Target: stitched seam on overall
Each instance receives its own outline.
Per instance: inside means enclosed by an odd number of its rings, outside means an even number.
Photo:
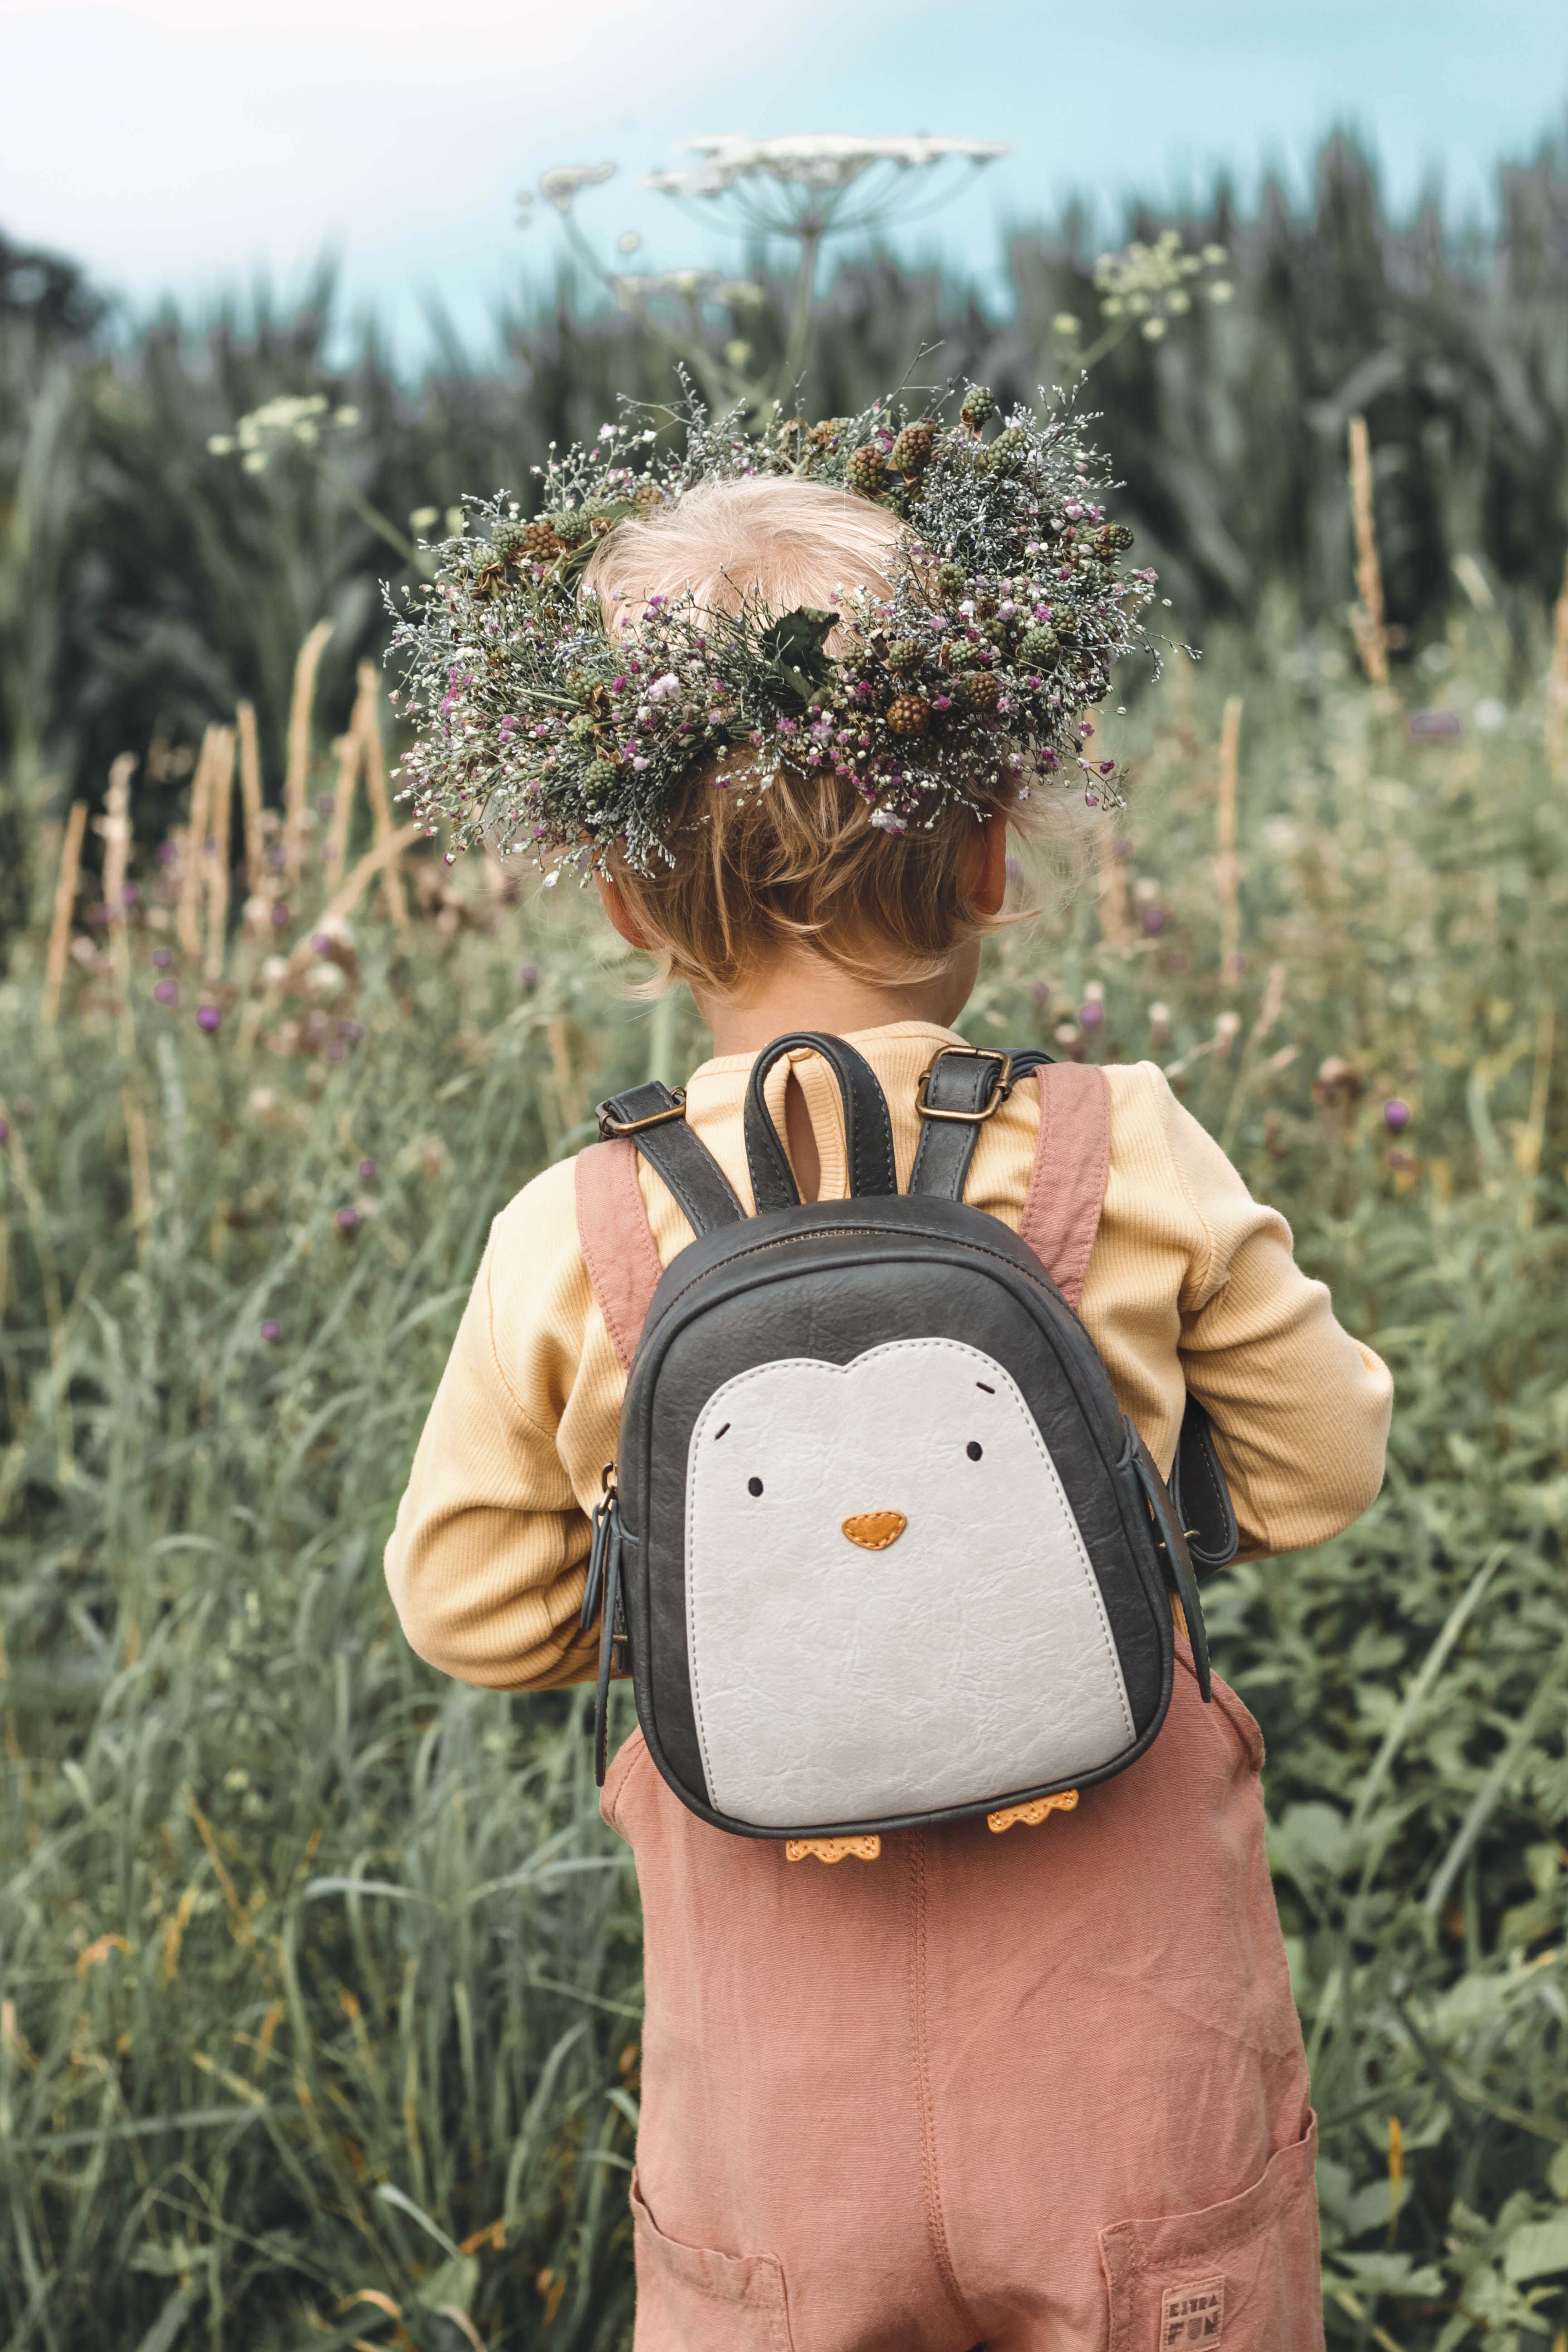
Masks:
[[[912,2059],[921,2158],[923,2198],[928,2243],[942,2285],[965,2330],[977,2334],[957,2279],[947,2240],[942,2202],[927,2035],[926,1900],[925,1832],[917,1830],[910,1833],[910,1992]]]

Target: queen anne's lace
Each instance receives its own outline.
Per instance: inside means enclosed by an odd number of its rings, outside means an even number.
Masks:
[[[399,774],[420,819],[450,826],[449,856],[481,838],[501,853],[591,868],[614,848],[640,872],[672,859],[675,825],[694,820],[684,786],[700,767],[718,792],[763,791],[782,769],[833,773],[864,800],[872,826],[895,834],[930,825],[950,803],[977,809],[976,782],[1008,774],[1021,798],[1046,781],[1081,789],[1092,805],[1118,798],[1113,762],[1089,759],[1087,709],[1102,699],[1116,661],[1148,646],[1142,623],[1157,575],[1124,564],[1132,534],[1103,513],[1104,471],[1070,409],[1015,409],[989,440],[995,402],[971,385],[952,423],[883,401],[853,419],[789,420],[760,439],[690,407],[681,452],[666,456],[652,427],[604,425],[595,443],[549,457],[542,515],[530,522],[506,496],[468,502],[471,530],[437,549],[435,577],[399,615],[394,637],[414,740]],[[654,599],[633,628],[605,629],[595,597],[581,593],[582,565],[603,535],[699,483],[762,474],[837,483],[890,509],[901,522],[888,598],[856,590],[829,609],[773,613],[753,597],[732,617],[700,610],[690,599]],[[837,625],[840,650],[830,657],[824,642]]]

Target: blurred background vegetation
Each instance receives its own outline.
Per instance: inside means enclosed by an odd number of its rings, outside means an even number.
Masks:
[[[125,327],[65,263],[0,247],[0,2341],[57,2352],[355,2345],[614,2352],[630,2340],[626,2181],[637,2116],[640,1964],[630,1862],[596,1819],[582,1696],[514,1699],[447,1685],[409,1656],[384,1594],[379,1550],[491,1215],[536,1169],[587,1139],[594,1100],[651,1066],[674,1077],[706,1050],[689,1003],[628,1010],[629,962],[577,902],[409,851],[386,796],[379,590],[414,516],[504,483],[521,491],[547,441],[597,429],[617,394],[670,396],[671,337],[564,282],[552,314],[508,323],[505,358],[481,366],[447,345],[417,384],[333,317],[330,285],[299,310]],[[1215,1659],[1265,1724],[1272,1857],[1323,2126],[1325,2308],[1332,2345],[1399,2352],[1568,2348],[1568,162],[1553,151],[1502,178],[1496,226],[1467,237],[1383,217],[1366,162],[1334,143],[1310,205],[1131,226],[1226,249],[1233,296],[1108,350],[1089,383],[1175,636],[1203,644],[1103,723],[1132,766],[1131,810],[1079,887],[990,949],[968,1034],[1100,1060],[1151,1056],[1295,1228],[1300,1255],[1399,1381],[1388,1486],[1361,1525],[1318,1552],[1227,1573],[1209,1589]],[[842,269],[821,299],[805,405],[847,411],[910,369],[985,379],[1005,398],[1069,376],[1101,299],[1082,225],[1012,241],[1012,316],[879,259]],[[786,286],[689,305],[713,365],[768,367],[790,331]],[[208,443],[279,398],[332,423],[255,470]],[[1367,421],[1359,534],[1346,433]]]

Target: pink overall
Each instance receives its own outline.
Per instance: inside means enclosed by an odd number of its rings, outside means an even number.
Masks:
[[[637,2285],[636,2352],[1316,2352],[1323,2345],[1311,2119],[1305,2061],[1266,1859],[1258,1726],[1223,1683],[1205,1708],[1182,1640],[1167,1725],[1139,1763],[1039,1824],[993,1834],[984,1821],[884,1836],[879,1861],[789,1864],[780,1844],[737,1838],[701,1822],[665,1786],[637,1732],[616,1756],[604,1793],[604,1816],[634,1849],[644,1910],[647,2005],[634,2214]],[[1041,1075],[1071,1119],[1047,1118],[1024,1232],[1076,1305],[1100,1196],[1083,1126],[1105,1118],[1100,1073],[1067,1065]],[[621,1354],[628,1360],[658,1271],[627,1144],[582,1155],[578,1207],[591,1276]],[[1072,1129],[1079,1148],[1053,1169],[1050,1139]]]

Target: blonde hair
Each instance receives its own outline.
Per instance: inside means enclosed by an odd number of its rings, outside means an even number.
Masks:
[[[973,814],[948,802],[931,828],[894,835],[873,827],[862,795],[831,772],[784,770],[761,792],[715,790],[710,762],[689,778],[670,830],[675,866],[640,875],[613,852],[606,864],[668,978],[732,989],[783,949],[805,944],[861,978],[911,982],[938,972],[960,946],[995,927],[972,899]],[[622,523],[601,542],[584,572],[584,590],[597,593],[608,628],[633,625],[650,597],[690,594],[701,609],[731,613],[753,596],[776,615],[803,605],[839,608],[860,589],[884,598],[900,524],[889,511],[837,487],[784,477],[700,483],[669,505]],[[976,779],[973,797],[980,814],[1018,821],[1017,782],[1000,771]]]

